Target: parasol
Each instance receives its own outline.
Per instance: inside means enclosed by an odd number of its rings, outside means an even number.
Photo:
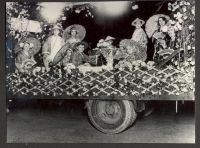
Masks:
[[[39,52],[41,48],[41,44],[39,40],[35,38],[31,37],[29,37],[24,39],[23,39],[19,42],[17,44],[14,49],[15,53],[17,53],[22,50],[23,50],[23,46],[25,42],[27,42],[32,45],[32,46],[29,51],[30,56],[33,56]]]
[[[70,33],[72,28],[78,31],[77,32],[76,38],[80,40],[81,41],[85,38],[86,32],[86,30],[84,26],[77,24],[73,24],[75,25],[72,25],[66,28],[63,33],[63,37],[65,40],[65,41],[71,37],[71,34]]]
[[[56,65],[66,56],[67,52],[67,50],[71,50],[73,49],[69,48],[69,43],[67,43],[63,46],[62,47],[59,51],[58,51],[53,60],[52,65],[52,66]]]
[[[162,56],[165,55],[170,55],[175,51],[172,49],[167,49],[159,51],[158,50],[158,54]]]
[[[168,21],[170,19],[169,16],[162,14],[158,14],[154,15],[148,19],[145,26],[145,30],[149,38],[152,37],[153,33],[157,30],[158,30],[158,19],[161,17],[163,17],[167,19]]]

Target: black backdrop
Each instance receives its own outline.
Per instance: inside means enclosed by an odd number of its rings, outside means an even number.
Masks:
[[[160,14],[160,13],[169,15],[170,12],[167,10],[168,6],[168,2],[166,1],[142,1],[136,3],[139,5],[139,9],[135,10],[131,10],[131,4],[129,7],[129,11],[125,14],[121,16],[113,18],[105,16],[102,16],[94,12],[94,18],[89,17],[85,17],[84,13],[77,14],[76,12],[68,14],[68,18],[67,18],[66,22],[63,22],[63,28],[65,28],[70,25],[73,24],[80,24],[84,26],[86,28],[87,32],[85,40],[86,41],[91,44],[91,48],[94,48],[99,39],[104,38],[108,35],[112,36],[116,38],[116,41],[117,45],[120,40],[120,39],[131,38],[134,28],[135,27],[131,26],[131,22],[137,17],[147,22],[148,18],[155,14]],[[154,51],[151,41],[149,38],[147,54],[148,56],[148,60],[152,60],[153,55]]]

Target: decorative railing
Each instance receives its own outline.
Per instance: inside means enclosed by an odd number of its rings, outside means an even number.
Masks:
[[[79,69],[73,70],[70,74],[62,73],[62,75],[56,67],[53,71],[47,72],[42,73],[41,71],[35,74],[21,74],[17,72],[8,74],[7,77],[7,94],[13,96],[87,96],[113,96],[111,95],[120,96],[126,96],[131,95],[135,96],[146,95],[178,95],[189,92],[194,92],[194,77],[193,73],[187,73],[179,70],[170,66],[160,69],[150,65],[144,63],[133,67],[131,70],[126,68],[122,70],[116,69],[108,71],[109,70],[103,70],[99,72],[86,72],[84,75],[77,70]]]

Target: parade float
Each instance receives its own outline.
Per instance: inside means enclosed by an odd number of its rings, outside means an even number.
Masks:
[[[159,57],[152,61],[136,60],[131,62],[121,61],[111,68],[107,65],[95,66],[82,65],[77,67],[72,64],[68,64],[65,72],[60,72],[60,68],[56,65],[62,58],[61,54],[70,46],[64,46],[59,52],[54,59],[52,66],[52,70],[46,71],[44,67],[39,64],[36,64],[35,60],[28,60],[23,63],[25,71],[20,71],[12,65],[16,61],[14,56],[22,46],[23,40],[25,39],[32,43],[35,48],[30,54],[31,57],[37,55],[39,59],[43,56],[37,49],[41,49],[46,31],[53,21],[49,18],[43,21],[39,21],[31,20],[30,14],[29,4],[15,3],[8,3],[6,8],[7,20],[7,42],[6,53],[8,62],[6,62],[6,77],[7,99],[18,99],[23,98],[32,99],[36,98],[47,99],[85,99],[89,118],[94,126],[102,132],[112,134],[122,132],[133,124],[137,116],[137,106],[138,102],[146,100],[164,100],[183,101],[190,100],[194,101],[195,83],[195,25],[195,6],[194,1],[178,1],[172,2],[168,2],[168,10],[172,13],[168,15],[160,14],[159,13],[152,16],[146,21],[145,30],[148,38],[154,38],[155,49],[160,47],[163,49],[158,51]],[[66,11],[73,11],[79,13],[86,11],[86,17],[95,17],[89,10],[96,6],[92,3],[69,3],[64,6],[59,6]],[[167,22],[160,30],[160,32],[155,32],[159,29],[157,23],[160,17],[166,18]],[[67,17],[64,15],[58,16],[57,23],[64,21]],[[36,9],[45,9],[43,3],[39,3]],[[134,3],[133,10],[138,8],[137,3]],[[81,37],[85,35],[84,29],[81,33],[84,34]],[[40,11],[46,14],[45,10]]]

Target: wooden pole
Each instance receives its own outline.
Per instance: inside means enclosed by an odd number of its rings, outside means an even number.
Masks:
[[[176,99],[176,115],[178,112],[178,101]]]

